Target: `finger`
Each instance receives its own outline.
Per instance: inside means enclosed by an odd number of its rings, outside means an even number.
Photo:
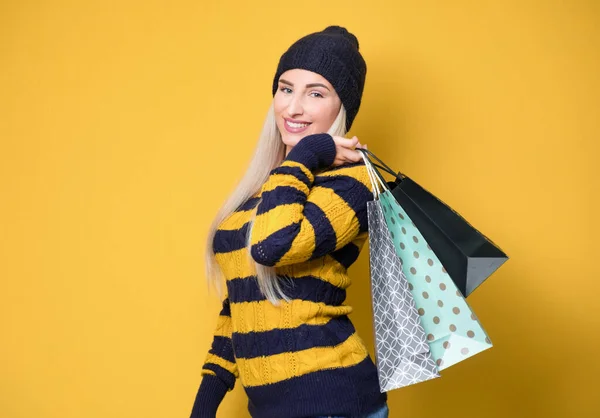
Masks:
[[[358,143],[358,139],[357,137],[347,138],[339,136],[333,136],[334,141],[338,146],[346,148],[350,148],[353,149],[356,145]]]
[[[352,150],[347,150],[343,152],[342,157],[346,162],[357,162],[361,159],[362,159],[360,151]]]
[[[343,164],[344,162],[338,158],[337,158],[333,161],[335,162],[331,165],[334,167],[338,166]]]

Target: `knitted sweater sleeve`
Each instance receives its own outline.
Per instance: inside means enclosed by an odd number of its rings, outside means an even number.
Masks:
[[[231,337],[232,333],[232,328],[229,298],[225,298],[222,304],[222,308],[219,314],[211,348],[207,355],[201,372],[202,380],[198,389],[190,417],[193,418],[215,418],[217,409],[227,392],[233,389],[237,378],[239,377],[238,368],[234,357]]]
[[[290,152],[281,165],[272,170],[261,191],[262,195],[251,231],[251,256],[259,264],[276,267],[311,260],[342,248],[356,238],[359,233],[367,231],[367,217],[366,202],[373,199],[372,188],[364,163],[351,164],[323,172],[315,179],[315,171],[332,166],[336,153],[335,143],[331,135],[324,133],[310,135],[302,138]]]

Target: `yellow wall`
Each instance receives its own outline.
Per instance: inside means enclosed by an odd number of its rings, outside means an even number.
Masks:
[[[391,417],[588,417],[600,412],[598,222],[598,208],[600,3],[596,1],[386,1],[224,2],[212,1],[3,1],[0,7],[0,303],[0,416],[8,418],[188,417],[218,312],[218,298],[206,291],[203,260],[204,240],[211,218],[246,167],[271,99],[271,81],[280,55],[295,39],[331,24],[343,24],[358,36],[369,69],[363,104],[351,132],[394,167],[403,170],[455,208],[504,249],[512,259],[468,299],[496,346],[444,372],[441,379],[390,392]],[[347,299],[356,308],[351,317],[373,354],[367,246],[351,272],[355,281]],[[239,382],[220,407],[218,418],[248,417],[244,392]]]

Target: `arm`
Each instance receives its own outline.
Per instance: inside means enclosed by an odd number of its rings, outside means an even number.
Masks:
[[[235,384],[236,378],[239,377],[237,365],[235,362],[231,338],[232,330],[229,300],[227,297],[222,304],[222,309],[220,312],[211,348],[207,355],[201,372],[202,380],[196,396],[190,418],[214,418],[219,405],[227,392],[233,389]]]
[[[366,202],[373,199],[372,188],[365,165],[356,164],[323,173],[316,184],[314,172],[332,165],[336,155],[336,147],[333,138],[327,133],[306,136],[299,141],[279,167],[272,170],[269,177],[262,188],[262,198],[257,208],[257,213],[251,233],[251,255],[256,262],[269,266],[281,266],[305,261],[320,257],[343,247],[356,238],[358,234],[367,230],[367,217]]]

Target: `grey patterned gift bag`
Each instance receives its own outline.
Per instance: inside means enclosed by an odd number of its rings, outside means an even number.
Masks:
[[[429,345],[405,275],[402,270],[402,264],[394,248],[394,244],[385,220],[380,201],[378,184],[369,162],[362,153],[373,187],[374,200],[367,202],[372,303],[374,318],[375,352],[380,391],[384,392],[440,377],[437,367],[431,355]]]

